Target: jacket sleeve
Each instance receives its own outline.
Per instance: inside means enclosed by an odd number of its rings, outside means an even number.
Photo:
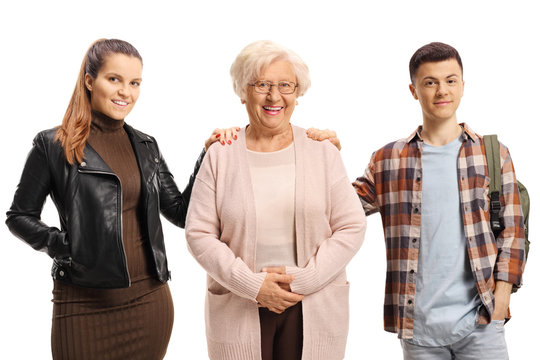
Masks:
[[[361,202],[364,209],[366,215],[370,215],[379,211],[380,211],[377,201],[375,185],[374,171],[375,165],[375,155],[374,153],[365,171],[363,176],[359,177],[353,182],[353,186]]]
[[[195,259],[206,271],[209,276],[233,293],[239,296],[255,302],[261,286],[267,273],[254,273],[242,259],[236,256],[226,243],[221,240],[221,222],[218,214],[216,192],[216,178],[215,173],[212,169],[212,148],[210,148],[209,153],[203,161],[200,172],[195,181],[191,202],[188,213],[186,231],[185,231],[188,248]]]
[[[27,158],[20,181],[17,187],[11,207],[7,214],[6,224],[13,234],[37,250],[45,252],[52,258],[69,254],[68,238],[66,232],[47,225],[41,221],[41,212],[47,196],[51,189],[51,175],[48,160],[48,156],[43,135],[39,133],[34,139],[32,148]]]
[[[179,227],[184,228],[186,221],[187,211],[190,201],[192,190],[196,176],[200,168],[201,164],[206,152],[203,149],[195,164],[194,170],[189,179],[188,183],[183,192],[180,192],[168,167],[160,152],[159,165],[159,189],[160,211],[168,220]]]
[[[336,175],[338,180],[331,185],[330,189],[325,190],[330,193],[330,210],[329,223],[331,231],[331,236],[323,241],[305,267],[286,267],[286,273],[294,275],[294,280],[291,284],[291,290],[296,293],[306,295],[319,291],[331,282],[344,270],[346,266],[359,249],[363,243],[366,227],[366,220],[364,212],[351,186],[341,159],[338,153],[335,158],[331,161],[332,165],[331,172]]]
[[[504,222],[505,228],[499,235],[497,239],[498,255],[494,270],[494,275],[495,281],[505,281],[511,283],[516,287],[520,287],[522,283],[522,275],[525,265],[525,252],[524,225],[517,182],[512,161],[508,149],[501,144],[500,148],[501,160],[501,184],[502,188],[501,207],[501,215]]]

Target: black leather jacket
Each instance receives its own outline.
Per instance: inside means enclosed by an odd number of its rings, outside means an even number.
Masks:
[[[50,129],[39,133],[35,138],[11,207],[7,214],[6,223],[12,233],[36,249],[48,253],[54,260],[52,271],[52,278],[87,287],[118,288],[131,286],[122,239],[122,189],[118,178],[88,143],[84,150],[84,161],[80,164],[68,165],[59,142],[55,141],[56,129]],[[149,242],[156,275],[161,282],[165,282],[171,277],[168,269],[161,222],[160,213],[177,226],[184,227],[187,210],[194,180],[204,155],[204,150],[197,162],[184,193],[180,193],[153,137],[140,132],[125,123],[124,127],[132,143],[141,174],[141,208],[140,217],[143,235]],[[59,213],[61,230],[46,225],[39,219],[46,196],[50,195]]]

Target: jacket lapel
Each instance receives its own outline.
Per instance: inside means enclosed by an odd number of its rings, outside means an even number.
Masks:
[[[88,171],[115,174],[96,151],[92,148],[90,144],[86,143],[84,150],[83,149],[84,155],[84,160],[78,165],[78,169],[84,171]]]
[[[159,155],[154,144],[153,138],[147,135],[141,133],[125,123],[124,128],[130,139],[139,167],[143,184],[147,184],[158,170],[159,162]]]

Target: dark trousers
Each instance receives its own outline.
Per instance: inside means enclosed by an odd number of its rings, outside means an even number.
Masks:
[[[259,312],[261,331],[262,360],[300,360],[302,356],[303,338],[303,329],[302,306],[300,301],[299,303],[287,309],[281,314],[277,314],[265,308],[260,308]]]

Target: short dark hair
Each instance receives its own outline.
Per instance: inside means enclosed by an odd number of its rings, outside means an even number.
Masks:
[[[414,86],[415,82],[415,77],[419,67],[424,63],[429,62],[438,62],[450,59],[455,59],[458,63],[463,74],[463,65],[458,51],[452,46],[439,42],[433,42],[419,48],[412,56],[409,63],[409,69],[411,81]]]

